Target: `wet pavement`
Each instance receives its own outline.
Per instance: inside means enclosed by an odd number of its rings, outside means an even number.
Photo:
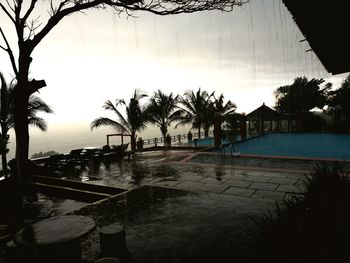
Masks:
[[[120,224],[125,227],[128,248],[132,255],[132,262],[241,262],[246,248],[245,242],[249,242],[248,232],[255,227],[252,219],[256,220],[269,210],[275,208],[276,203],[288,198],[290,194],[303,192],[305,176],[311,163],[301,162],[297,166],[283,161],[232,157],[186,151],[160,151],[137,154],[131,162],[124,160],[112,163],[100,163],[95,167],[88,167],[84,170],[65,177],[95,184],[113,186],[129,190],[129,191],[84,207],[73,213],[92,217],[97,224],[97,228],[83,243],[83,255],[86,262],[91,262],[100,257],[99,232],[102,227],[114,223]]]
[[[198,158],[201,154],[190,152],[150,152],[138,156],[132,161],[109,165],[109,171],[102,163],[97,174],[86,172],[86,182],[122,187],[130,191],[93,205],[89,205],[75,213],[92,217],[97,224],[97,228],[84,243],[83,257],[89,262],[100,256],[99,237],[99,230],[104,226],[114,223],[118,223],[126,228],[126,237],[128,248],[132,255],[133,262],[242,262],[246,244],[249,240],[249,233],[254,227],[253,219],[257,220],[263,213],[275,208],[276,203],[286,198],[291,194],[302,192],[308,166],[299,166],[297,170],[290,167],[272,167],[268,165],[252,166],[251,160],[244,165],[235,165],[231,163],[218,161],[219,155],[211,159],[204,154],[206,161],[198,162]]]
[[[303,183],[305,179],[305,175],[312,165],[306,161],[294,163],[289,163],[285,160],[276,160],[238,157],[231,157],[214,154],[198,153],[182,151],[158,152],[139,153],[132,161],[123,160],[118,162],[106,164],[100,163],[97,169],[90,169],[82,171],[78,176],[69,176],[67,178],[81,180],[88,183],[111,186],[126,189],[133,189],[145,185],[170,187],[179,189],[228,195],[258,199],[267,199],[279,201],[283,199],[291,193],[300,193],[303,189]]]
[[[245,243],[248,239],[248,231],[254,227],[253,218],[258,219],[266,209],[274,207],[275,203],[268,199],[258,199],[204,192],[192,192],[169,188],[150,186],[143,186],[97,204],[88,206],[74,213],[87,215],[93,218],[97,224],[97,228],[83,244],[84,248],[83,254],[86,261],[92,260],[99,257],[100,250],[98,233],[103,226],[113,223],[118,223],[125,227],[127,246],[132,255],[132,262],[222,262],[240,262],[245,247]]]

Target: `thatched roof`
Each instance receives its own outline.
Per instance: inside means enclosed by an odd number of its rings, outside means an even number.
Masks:
[[[263,118],[265,121],[274,120],[278,120],[281,118],[281,114],[271,108],[267,106],[263,103],[263,105],[246,115],[246,120],[251,121],[255,121],[261,119],[259,118]]]

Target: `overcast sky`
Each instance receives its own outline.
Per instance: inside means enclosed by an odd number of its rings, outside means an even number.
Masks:
[[[281,0],[251,0],[249,4],[236,8],[231,13],[207,12],[162,17],[146,13],[136,13],[137,18],[119,16],[110,10],[95,10],[73,15],[64,19],[40,44],[34,52],[31,70],[31,77],[37,79],[45,79],[47,86],[40,91],[40,95],[54,110],[56,114],[44,117],[49,121],[49,128],[87,127],[94,118],[107,115],[101,107],[106,99],[113,100],[119,98],[128,99],[136,87],[150,94],[159,89],[167,93],[183,94],[187,90],[201,88],[217,94],[224,93],[226,99],[230,99],[238,105],[238,112],[249,112],[264,103],[270,106],[274,105],[273,91],[280,86],[292,83],[294,78],[300,76],[323,78],[333,82],[337,87],[345,75],[339,75],[331,78],[312,52],[305,52],[309,47],[307,42],[299,42],[303,37]],[[12,73],[7,54],[0,50],[0,69],[9,81]],[[11,37],[14,31],[10,24],[6,23],[5,15],[1,12],[0,23],[14,46],[17,42]],[[38,1],[41,5],[37,12],[43,20],[46,15],[46,1]]]

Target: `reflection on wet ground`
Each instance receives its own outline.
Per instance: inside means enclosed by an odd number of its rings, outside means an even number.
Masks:
[[[176,161],[184,158],[188,152],[171,152],[163,151],[161,152],[151,152],[135,155],[132,160],[118,160],[111,162],[90,163],[85,169],[78,171],[65,174],[65,178],[98,184],[114,186],[128,189],[131,188],[140,186],[141,184],[148,183],[152,181],[160,181],[164,180],[175,181],[181,180],[181,178],[193,173],[197,175],[205,176],[203,169],[194,166],[193,169],[180,165],[168,164],[167,161]]]
[[[97,228],[84,243],[83,256],[91,259],[98,257],[99,251],[98,243],[99,239],[98,232],[103,226],[113,223],[119,223],[126,228],[128,248],[132,254],[134,262],[234,262],[240,258],[244,244],[246,231],[253,226],[253,221],[248,218],[260,216],[265,209],[274,207],[274,202],[266,200],[257,200],[211,193],[195,193],[169,188],[145,186],[102,202],[97,205],[90,205],[75,213],[92,217],[97,224]]]
[[[78,201],[69,199],[64,199],[46,195],[39,193],[31,193],[33,194],[28,194],[24,197],[23,204],[23,216],[28,222],[32,221],[32,222],[36,221],[52,216],[63,215],[69,212],[79,209],[88,204],[88,203]]]
[[[105,164],[100,162],[97,168],[92,168],[89,166],[75,174],[71,174],[66,177],[94,184],[112,186],[125,189],[133,189],[144,185],[148,185],[172,187],[185,190],[210,192],[250,198],[265,198],[279,201],[285,198],[291,193],[297,193],[301,192],[304,186],[305,172],[308,171],[310,164],[305,161],[298,163],[290,163],[286,160],[268,159],[225,156],[214,154],[187,152],[165,151],[160,151],[156,152],[148,152],[140,154],[136,154],[132,160],[122,160]]]

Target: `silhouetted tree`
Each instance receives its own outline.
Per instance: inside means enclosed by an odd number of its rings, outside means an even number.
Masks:
[[[1,89],[0,95],[1,97],[0,101],[1,105],[0,119],[1,125],[1,144],[2,163],[3,173],[7,175],[7,162],[6,155],[8,151],[7,149],[7,145],[9,137],[8,133],[10,129],[14,128],[14,92],[16,84],[13,81],[9,86],[6,82],[1,72],[0,71]],[[38,128],[43,131],[47,131],[47,125],[46,121],[42,118],[37,116],[37,113],[42,112],[49,113],[53,113],[53,112],[49,105],[45,103],[45,102],[34,94],[29,97],[28,110],[28,120],[27,124],[34,126]]]
[[[319,86],[325,81],[322,79],[313,79],[309,80],[305,77],[299,77],[295,79],[293,84],[279,87],[275,92],[276,102],[275,108],[280,112],[284,113],[288,113],[307,112],[314,108],[322,109],[326,105],[328,96],[328,92],[330,88],[329,84],[322,88]]]
[[[334,127],[336,131],[345,132],[350,132],[350,73],[342,83],[340,88],[334,91],[331,91],[330,94],[329,109],[332,114],[333,112],[334,120]]]
[[[146,128],[147,122],[147,118],[146,114],[145,107],[141,106],[139,102],[141,99],[147,97],[147,95],[142,93],[136,89],[133,94],[128,104],[122,99],[117,99],[115,105],[109,100],[104,103],[104,109],[109,110],[113,112],[117,115],[118,119],[117,121],[105,117],[101,117],[94,120],[91,124],[91,129],[100,127],[101,126],[108,126],[113,128],[118,132],[125,133],[131,135],[131,147],[132,151],[136,151],[136,132],[141,131]],[[126,114],[126,119],[117,108],[120,105],[125,106]]]
[[[128,15],[135,11],[147,11],[159,15],[164,15],[186,13],[190,13],[207,10],[214,10],[231,11],[235,5],[239,6],[245,3],[245,0],[201,0],[197,1],[187,0],[94,0],[75,0],[47,1],[29,0],[27,1],[19,0],[0,1],[0,10],[2,19],[7,18],[15,30],[14,34],[6,35],[1,24],[0,29],[0,34],[3,39],[0,49],[7,52],[17,83],[14,94],[15,107],[14,113],[16,140],[16,162],[19,186],[21,187],[22,176],[27,164],[29,144],[28,115],[28,107],[29,97],[38,90],[46,86],[45,80],[37,80],[29,78],[30,67],[32,60],[32,53],[38,45],[48,34],[53,28],[61,22],[64,17],[90,9],[103,9],[107,7],[111,7],[119,14],[124,12]],[[43,5],[47,4],[49,17],[47,21],[42,21],[38,15],[38,3]],[[15,53],[13,51],[13,43],[10,43],[10,35],[16,35],[15,43],[19,46]]]
[[[201,138],[201,127],[203,126],[206,119],[206,113],[208,112],[208,108],[210,104],[210,99],[213,94],[209,95],[206,91],[202,91],[200,87],[195,94],[193,91],[187,91],[184,95],[184,97],[180,99],[181,111],[181,121],[176,125],[184,125],[191,124],[193,128],[198,128],[198,137]]]
[[[159,90],[151,97],[150,103],[147,108],[147,113],[149,121],[159,127],[162,134],[164,142],[165,142],[168,131],[168,127],[175,122],[181,121],[181,116],[182,110],[178,108],[178,104],[180,100],[180,95],[174,96],[172,92],[169,95],[165,94]]]
[[[331,89],[331,84],[327,83],[322,89],[320,84],[325,83],[323,79],[314,79],[309,80],[305,77],[299,77],[294,80],[293,84],[279,87],[275,92],[276,104],[275,109],[282,113],[287,113],[292,114],[296,117],[297,125],[299,131],[304,131],[303,119],[309,119],[302,115],[307,114],[310,110],[316,108],[323,109],[327,103],[329,90]]]
[[[214,142],[215,146],[220,146],[221,142],[221,138],[222,124],[232,118],[232,116],[234,113],[236,109],[236,105],[232,102],[230,100],[225,103],[224,102],[224,97],[222,93],[217,99],[216,97],[214,101],[212,104],[212,109],[214,117]]]
[[[225,121],[226,125],[223,127],[226,129],[225,134],[226,132],[226,137],[231,141],[232,141],[236,140],[237,136],[240,132],[240,127],[242,119],[243,117],[244,119],[244,115],[235,112],[233,113],[228,115]]]

